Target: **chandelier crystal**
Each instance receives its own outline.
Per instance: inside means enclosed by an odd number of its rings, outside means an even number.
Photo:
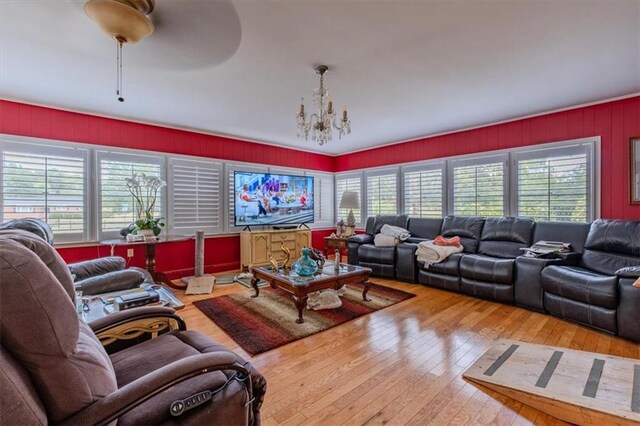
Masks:
[[[351,134],[351,129],[350,120],[345,106],[340,118],[336,121],[336,114],[332,100],[327,89],[324,88],[324,74],[328,71],[328,67],[324,65],[318,65],[315,69],[316,73],[320,75],[320,86],[313,91],[313,102],[317,110],[310,115],[305,112],[304,101],[303,97],[299,110],[296,114],[298,131],[297,134],[298,138],[304,137],[308,141],[310,132],[312,141],[322,145],[332,140],[333,129],[338,130],[340,139],[345,134]]]

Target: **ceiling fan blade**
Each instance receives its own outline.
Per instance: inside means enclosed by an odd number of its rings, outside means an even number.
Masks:
[[[234,4],[229,0],[211,1],[167,0],[157,0],[155,8],[150,17],[155,26],[155,33],[134,47],[136,53],[128,55],[128,60],[131,65],[156,68],[181,70],[207,68],[224,62],[234,55],[240,44],[242,34],[240,20]]]

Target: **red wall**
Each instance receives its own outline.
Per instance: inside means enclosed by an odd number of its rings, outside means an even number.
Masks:
[[[335,158],[330,156],[192,132],[95,116],[0,100],[0,133],[109,146],[197,156],[333,172]],[[192,274],[194,266],[194,241],[164,244],[157,249],[157,261],[158,269],[169,273],[171,279]],[[205,268],[208,273],[239,268],[240,249],[238,236],[225,236],[217,238],[207,238],[205,245]],[[104,246],[58,248],[67,263],[108,255],[111,248]],[[331,230],[313,231],[312,242],[315,247],[324,248],[323,237],[330,234]],[[134,257],[130,261],[131,265],[144,266],[144,249],[135,247]],[[115,247],[115,254],[126,257],[126,247]]]
[[[336,157],[336,172],[473,153],[595,136],[601,136],[601,217],[606,218],[640,219],[640,205],[630,205],[629,200],[629,137],[640,136],[640,96],[626,99],[495,125],[373,149]]]
[[[629,205],[629,137],[640,136],[640,96],[628,99],[560,112],[527,119],[403,143],[336,157],[327,156],[215,136],[70,112],[0,100],[0,133],[155,151],[335,172],[430,159],[593,136],[602,136],[602,185],[601,216],[610,218],[640,219],[640,206]],[[224,236],[206,239],[205,262],[207,273],[239,268],[239,236]],[[158,248],[157,261],[158,269],[170,272],[170,277],[175,278],[191,274],[194,266],[194,241],[165,244]],[[103,246],[60,248],[60,252],[68,263],[107,255],[110,248]],[[312,232],[313,247],[324,247],[323,237],[329,235],[333,230],[320,230]],[[131,265],[144,266],[144,251],[136,247],[135,255],[131,260]],[[125,247],[116,247],[115,254],[125,256]]]

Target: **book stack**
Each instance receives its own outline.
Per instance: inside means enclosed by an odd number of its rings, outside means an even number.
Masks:
[[[571,251],[571,245],[568,243],[552,241],[538,241],[532,246],[528,248],[524,248],[520,250],[525,251],[525,257],[541,257],[549,255],[553,253],[566,253]]]

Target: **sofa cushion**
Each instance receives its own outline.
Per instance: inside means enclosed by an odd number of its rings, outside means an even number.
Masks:
[[[490,256],[504,258],[515,258],[521,254],[520,249],[531,245],[532,234],[536,222],[529,218],[505,217],[499,218],[487,218],[484,225],[479,246],[478,252]]]
[[[447,216],[443,221],[441,232],[441,235],[448,238],[455,236],[459,236],[463,245],[465,253],[476,253],[478,248],[478,243],[481,237],[485,219],[481,217]]]
[[[459,267],[460,259],[464,256],[460,253],[454,253],[441,262],[431,264],[428,268],[424,268],[424,264],[420,265],[422,269],[428,270],[429,272],[436,273],[453,276],[459,276]]]
[[[575,266],[560,266],[554,265],[543,269],[542,274],[542,286],[544,291],[568,299],[578,301],[583,303],[611,309],[615,309],[617,305],[617,277],[602,274],[583,268]]]
[[[364,244],[359,247],[358,251],[359,263],[372,263],[393,265],[395,262],[395,253],[396,249],[395,246],[391,247],[379,247],[374,245],[368,244]]]
[[[19,363],[27,369],[48,411],[49,418],[56,423],[115,391],[117,387],[114,371],[103,347],[86,324],[78,320],[75,305],[56,278],[36,254],[18,242],[8,239],[0,239],[0,313],[0,330],[3,346],[7,348]],[[50,252],[55,250],[49,245]]]
[[[640,221],[598,219],[592,223],[587,238],[583,255],[581,259],[581,266],[605,274],[614,275],[616,270],[625,267],[640,265]]]
[[[413,217],[409,219],[408,228],[412,238],[423,239],[434,239],[438,235],[439,235],[442,227],[443,219],[439,218],[427,218]]]
[[[408,221],[408,215],[377,215],[375,219],[375,223],[373,235],[380,233],[381,228],[386,224],[402,228],[407,229]]]
[[[515,259],[503,259],[480,255],[474,255],[471,254],[462,256],[460,263],[460,276],[474,280],[492,283],[497,283],[509,285],[513,284],[514,278],[514,271]]]

